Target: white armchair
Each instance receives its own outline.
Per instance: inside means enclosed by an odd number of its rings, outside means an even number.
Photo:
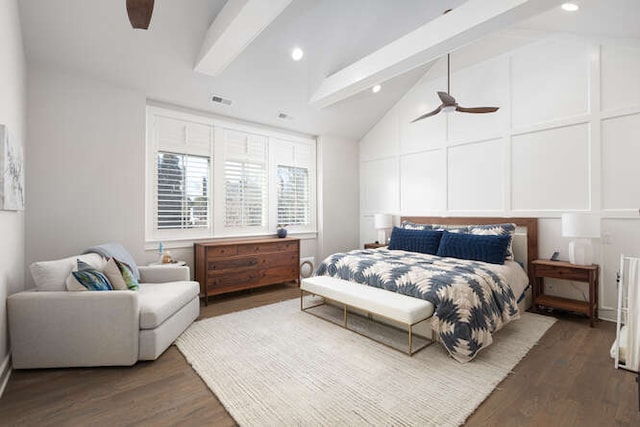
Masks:
[[[74,292],[63,290],[31,290],[11,295],[7,301],[13,367],[17,369],[94,366],[132,365],[139,360],[153,360],[159,357],[173,342],[199,315],[199,284],[189,280],[189,268],[185,266],[154,266],[150,267],[140,267],[140,286],[138,291],[90,291]],[[55,272],[60,278],[63,272]]]

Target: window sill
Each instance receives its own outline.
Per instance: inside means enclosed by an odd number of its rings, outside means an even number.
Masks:
[[[259,238],[276,237],[275,233],[266,233],[268,234],[250,235],[234,236],[214,237],[193,239],[191,238],[182,240],[146,240],[144,247],[145,251],[157,251],[159,243],[162,242],[164,249],[170,249],[187,248],[192,247],[194,243],[203,242],[208,242],[212,241],[216,242],[248,240]],[[306,232],[294,233],[290,232],[287,236],[298,238],[302,240],[316,239],[318,236],[318,232]]]

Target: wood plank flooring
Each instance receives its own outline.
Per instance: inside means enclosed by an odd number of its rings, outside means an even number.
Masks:
[[[177,349],[173,345],[156,361],[139,363],[132,367],[120,368],[87,368],[14,371],[0,403],[0,426],[154,425],[192,425],[231,426],[235,424],[217,399],[188,365]],[[469,426],[640,426],[636,378],[632,373],[614,369],[608,352],[615,333],[614,324],[599,321],[595,328],[589,328],[588,320],[566,315],[550,329],[539,343],[465,423]],[[299,289],[283,285],[213,298],[208,307],[201,307],[201,319],[297,297]]]

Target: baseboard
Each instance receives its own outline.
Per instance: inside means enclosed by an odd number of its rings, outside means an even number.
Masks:
[[[2,362],[0,366],[0,398],[1,398],[5,389],[12,371],[11,360],[11,352],[9,351]]]

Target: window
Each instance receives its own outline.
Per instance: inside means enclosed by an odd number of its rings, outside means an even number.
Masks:
[[[232,161],[225,161],[225,227],[261,227],[266,225],[265,192],[266,183],[264,166],[256,163]]]
[[[157,226],[158,230],[169,229],[207,228],[209,224],[209,192],[208,188],[209,172],[209,158],[205,157],[180,154],[159,151],[157,155]]]
[[[221,192],[224,196],[222,218],[218,231],[218,235],[240,235],[265,233],[269,231],[268,216],[268,186],[267,149],[268,141],[266,137],[245,132],[228,129],[222,129],[218,133],[224,153],[224,164],[219,166],[224,170]]]
[[[277,169],[278,183],[278,224],[294,226],[301,225],[309,225],[311,217],[310,212],[310,204],[309,171],[305,168],[278,165]]]
[[[157,242],[183,241],[185,246],[197,239],[222,237],[274,235],[278,224],[288,224],[289,233],[316,233],[315,196],[315,141],[309,138],[287,135],[264,128],[151,106],[147,106],[147,135],[146,238],[150,248]]]
[[[302,141],[291,141],[273,138],[269,142],[270,160],[275,182],[272,196],[274,200],[274,215],[278,224],[287,225],[289,232],[314,232],[316,219],[315,204],[315,145]]]

